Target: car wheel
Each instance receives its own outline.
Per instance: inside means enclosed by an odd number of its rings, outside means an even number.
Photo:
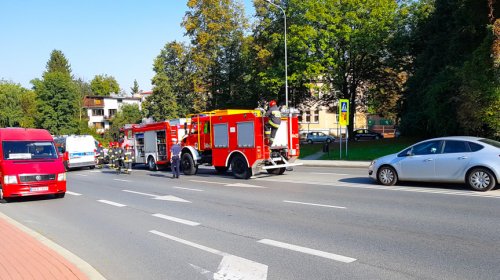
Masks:
[[[485,168],[475,168],[469,172],[467,176],[467,183],[470,188],[476,191],[488,191],[495,187],[496,183],[495,177],[491,171]]]
[[[307,140],[308,145],[309,144],[313,144],[313,142],[310,138],[309,140]]]
[[[328,143],[331,143],[332,141],[333,140],[329,138],[325,141]]]
[[[148,158],[148,169],[151,171],[157,171],[158,169],[158,167],[155,162],[153,157],[151,156],[149,157]]]
[[[379,168],[377,176],[377,179],[379,183],[387,186],[391,186],[396,184],[398,179],[396,171],[391,167],[389,166],[383,166]]]
[[[193,158],[190,153],[187,152],[183,154],[181,158],[181,162],[183,173],[186,175],[193,175],[197,173],[197,166],[196,166]]]
[[[250,178],[251,174],[251,170],[248,166],[246,160],[242,155],[238,154],[236,155],[235,155],[231,162],[231,168],[234,176],[238,179],[246,179]]]
[[[375,140],[379,140],[380,138],[377,134],[375,137]]]
[[[359,137],[355,137],[354,139],[355,141],[359,141]]]

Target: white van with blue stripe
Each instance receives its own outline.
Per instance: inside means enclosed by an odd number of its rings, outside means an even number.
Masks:
[[[64,164],[67,169],[83,167],[95,168],[96,160],[95,162],[96,154],[96,142],[93,136],[89,135],[72,135],[55,138],[56,144],[60,149],[60,152],[64,153]]]

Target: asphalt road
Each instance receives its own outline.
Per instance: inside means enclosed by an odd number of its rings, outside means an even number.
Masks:
[[[216,175],[212,169],[201,169],[198,175],[171,179],[169,172],[152,172],[135,169],[132,175],[117,175],[109,170],[79,170],[68,173],[68,193],[64,199],[42,198],[27,198],[0,205],[0,211],[71,251],[89,263],[108,279],[403,279],[500,279],[500,189],[478,194],[458,185],[406,184],[390,187],[379,186],[367,178],[367,169],[296,167],[294,171],[281,176],[262,174],[251,180],[235,180],[230,174],[226,176]]]

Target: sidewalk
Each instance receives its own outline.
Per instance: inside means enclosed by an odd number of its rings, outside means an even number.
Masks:
[[[16,280],[19,279],[66,279],[71,280],[82,279],[106,279],[87,263],[65,249],[37,233],[31,230],[0,212],[0,278]]]

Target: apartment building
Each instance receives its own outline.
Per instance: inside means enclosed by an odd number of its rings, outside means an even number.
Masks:
[[[87,110],[88,122],[89,127],[95,127],[98,133],[102,133],[110,128],[112,122],[112,118],[117,114],[123,104],[137,104],[141,109],[142,98],[136,97],[107,96],[106,96],[86,96],[84,99],[84,108]]]

